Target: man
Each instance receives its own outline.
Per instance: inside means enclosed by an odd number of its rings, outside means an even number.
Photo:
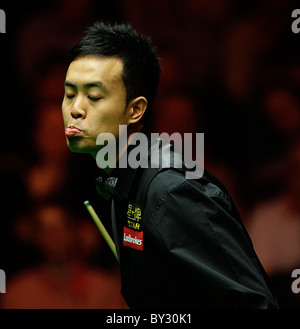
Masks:
[[[149,39],[139,34],[129,25],[108,25],[96,23],[70,52],[70,62],[65,81],[65,94],[62,107],[68,147],[73,151],[90,153],[102,169],[102,176],[97,179],[97,190],[106,200],[111,198],[113,231],[120,262],[122,293],[130,308],[277,308],[277,304],[268,287],[266,275],[253,249],[252,244],[230,197],[221,183],[207,172],[196,171],[195,179],[187,179],[188,170],[185,161],[180,162],[180,152],[167,143],[161,143],[160,139],[153,139],[149,133],[145,133],[151,147],[142,147],[142,152],[136,152],[136,165],[124,166],[124,159],[129,163],[130,153],[134,148],[135,141],[127,147],[126,141],[144,130],[159,81],[160,64]],[[116,146],[114,158],[118,164],[115,169],[114,161],[110,161],[111,153],[106,156],[99,156],[108,144]],[[125,135],[119,127],[127,127]],[[103,143],[103,136],[107,136],[107,144]]]

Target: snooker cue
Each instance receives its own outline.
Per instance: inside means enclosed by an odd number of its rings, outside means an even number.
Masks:
[[[118,261],[119,261],[118,256],[116,250],[115,244],[111,238],[109,234],[102,223],[100,219],[93,208],[89,202],[90,201],[85,201],[84,204],[98,228],[105,240],[109,246],[114,255],[117,260]]]

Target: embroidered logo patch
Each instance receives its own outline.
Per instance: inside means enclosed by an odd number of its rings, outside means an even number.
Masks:
[[[128,203],[128,207],[126,221],[127,221],[126,226],[134,230],[140,231],[141,229],[141,224],[140,222],[142,218],[141,207],[138,205],[130,203]]]
[[[124,227],[123,236],[123,245],[131,248],[139,250],[143,250],[143,231],[138,232],[127,227]]]
[[[142,220],[142,210],[140,205],[134,204],[130,202],[129,202],[124,225],[123,236],[123,245],[137,250],[143,250],[144,243],[143,239]]]

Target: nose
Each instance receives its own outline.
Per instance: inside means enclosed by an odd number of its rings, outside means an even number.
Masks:
[[[83,100],[79,97],[77,97],[77,98],[73,105],[71,112],[71,116],[76,119],[81,118],[85,118],[86,114],[86,110],[85,109]]]

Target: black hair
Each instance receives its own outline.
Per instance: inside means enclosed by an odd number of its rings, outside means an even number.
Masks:
[[[122,77],[126,90],[126,100],[127,104],[132,99],[143,95],[148,100],[148,109],[152,106],[159,82],[161,71],[160,61],[156,53],[156,49],[153,47],[151,38],[138,33],[129,23],[112,25],[101,22],[96,22],[93,26],[89,27],[82,39],[71,49],[69,56],[69,64],[78,57],[85,55],[92,55],[108,57],[116,57],[121,59],[123,63],[123,70]],[[144,117],[149,115],[149,111],[146,111]]]

